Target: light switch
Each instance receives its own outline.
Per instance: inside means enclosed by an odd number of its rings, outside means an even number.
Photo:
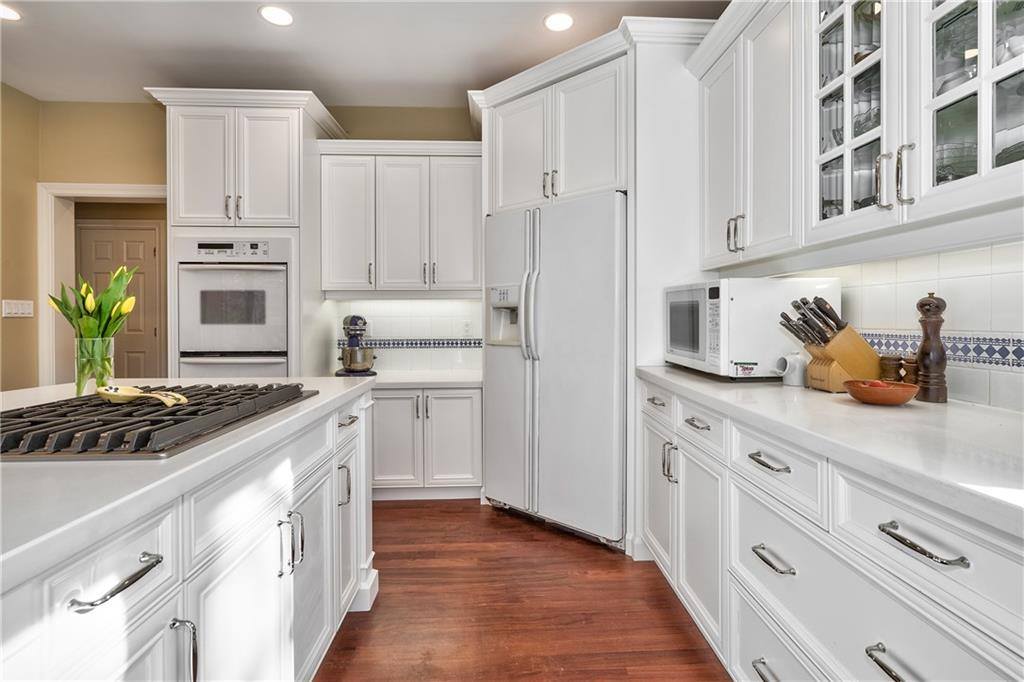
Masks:
[[[34,316],[34,301],[30,300],[14,300],[4,299],[2,302],[2,316],[6,318],[11,317],[15,317],[30,318]]]

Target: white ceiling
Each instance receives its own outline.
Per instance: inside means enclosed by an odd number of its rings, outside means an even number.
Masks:
[[[702,0],[687,2],[419,2],[279,2],[293,12],[296,22],[289,28],[274,27],[258,17],[261,2],[35,2],[12,0],[6,3],[22,12],[22,22],[2,22],[0,74],[3,81],[41,100],[78,101],[148,101],[143,86],[312,89],[325,104],[376,106],[464,106],[466,90],[483,88],[616,27],[623,15],[716,18],[727,3]],[[542,27],[543,16],[558,10],[571,12],[577,23],[567,32],[553,33]]]

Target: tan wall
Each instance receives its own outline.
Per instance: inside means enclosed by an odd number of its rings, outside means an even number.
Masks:
[[[400,107],[328,106],[331,113],[354,139],[479,140],[473,131],[467,107],[451,108]]]
[[[128,220],[148,220],[167,221],[166,203],[115,203],[93,202],[75,202],[75,219]]]
[[[0,208],[0,258],[3,262],[0,277],[0,294],[3,298],[36,299],[35,263],[36,253],[36,187],[39,169],[39,102],[11,87],[3,84],[0,93]],[[37,326],[34,318],[0,318],[0,389],[7,390],[36,385],[37,376]]]

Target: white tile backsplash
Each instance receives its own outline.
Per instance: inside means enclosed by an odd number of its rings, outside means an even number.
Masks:
[[[1024,271],[1024,242],[1016,242],[1014,243],[995,245],[991,247],[991,273],[1019,272]]]
[[[996,407],[1024,411],[1024,373],[1019,372],[991,370],[990,375],[990,404]]]
[[[947,302],[947,306],[944,314],[945,322],[942,328],[944,332],[967,331],[991,331],[991,275],[982,276],[949,278],[941,280],[936,294]]]
[[[861,287],[862,298],[861,325],[864,329],[889,329],[894,327],[896,318],[895,284],[880,284]]]
[[[934,280],[938,277],[939,259],[938,254],[928,254],[930,255],[918,256],[897,260],[897,282],[913,282],[927,280]]]
[[[871,285],[892,283],[896,281],[897,273],[897,263],[893,260],[866,263],[862,265],[862,285]]]
[[[1024,272],[991,275],[991,324],[992,330],[1015,332],[1024,332]]]
[[[990,246],[984,248],[950,252],[938,254],[939,262],[939,276],[946,278],[989,274],[991,270],[991,258],[992,250]]]
[[[950,399],[983,404],[988,404],[990,400],[990,394],[989,377],[991,373],[989,370],[958,366],[947,366],[946,370],[947,392]]]
[[[896,313],[893,329],[900,330],[915,330],[920,329],[919,319],[920,314],[916,307],[917,301],[926,296],[930,292],[937,292],[937,279],[928,281],[903,282],[896,285]]]

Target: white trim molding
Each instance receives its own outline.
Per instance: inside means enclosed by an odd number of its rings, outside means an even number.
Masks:
[[[37,183],[37,283],[38,297],[37,312],[38,382],[40,386],[53,384],[55,380],[56,356],[57,316],[54,310],[46,303],[48,295],[60,286],[60,275],[56,261],[58,221],[65,222],[59,215],[61,206],[70,201],[108,201],[141,203],[151,201],[166,201],[167,185],[108,184],[76,183]],[[70,217],[70,229],[74,229],[73,211]]]
[[[386,140],[318,140],[320,155],[368,155],[385,156],[389,155],[402,156],[481,156],[482,150],[481,141]]]
[[[708,32],[705,38],[686,62],[686,67],[696,78],[701,78],[740,35],[743,30],[764,7],[769,4],[766,0],[755,0],[743,2],[731,2],[719,19]]]
[[[485,100],[483,90],[472,90],[467,92],[468,106],[472,129],[477,136],[482,136],[482,111],[485,106]]]
[[[178,105],[195,106],[254,107],[302,108],[326,134],[333,138],[347,138],[348,134],[311,90],[260,90],[238,89],[184,88],[145,87],[144,90],[157,100],[166,106]]]

